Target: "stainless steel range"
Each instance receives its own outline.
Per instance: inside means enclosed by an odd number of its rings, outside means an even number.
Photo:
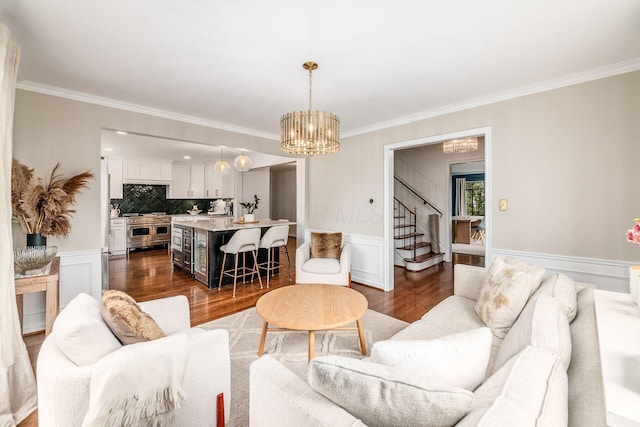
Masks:
[[[127,214],[127,251],[131,249],[157,245],[161,245],[165,244],[169,246],[171,242],[171,217],[164,213],[156,212],[158,213],[144,214],[137,216],[132,216],[132,214]]]

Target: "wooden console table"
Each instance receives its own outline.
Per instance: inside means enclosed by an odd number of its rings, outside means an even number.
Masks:
[[[640,426],[640,310],[637,305],[633,303],[630,294],[599,290],[595,290],[594,294],[595,298],[596,317],[607,414],[607,425],[612,427],[623,426]]]
[[[16,297],[21,328],[23,323],[23,295],[28,293],[46,291],[45,332],[45,336],[51,332],[54,321],[58,313],[59,307],[59,275],[60,257],[55,257],[52,263],[49,274],[30,277],[15,278],[15,285]]]
[[[452,217],[453,227],[453,243],[471,244],[472,227],[476,226],[481,223],[481,219],[476,218],[472,217]]]

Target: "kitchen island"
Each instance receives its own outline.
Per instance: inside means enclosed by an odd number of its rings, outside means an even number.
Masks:
[[[194,276],[197,280],[213,289],[217,287],[222,269],[222,263],[223,255],[219,248],[228,242],[231,237],[238,230],[246,228],[260,228],[262,236],[271,226],[284,225],[293,225],[297,223],[287,220],[277,220],[265,219],[249,223],[245,223],[231,217],[218,218],[214,217],[193,219],[181,216],[172,218],[172,227],[173,233],[172,244],[173,262],[175,266]],[[258,251],[258,263],[266,262],[267,255],[265,251]],[[233,257],[227,257],[226,269],[232,268],[234,261]],[[224,277],[222,285],[233,283],[233,279],[229,277]],[[246,261],[248,267],[253,266],[253,257],[249,256]],[[261,275],[266,275],[266,271],[261,271]],[[275,262],[279,259],[277,252]]]

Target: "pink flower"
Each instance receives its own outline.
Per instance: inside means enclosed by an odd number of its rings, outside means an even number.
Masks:
[[[635,223],[633,228],[629,230],[627,230],[626,237],[627,237],[627,241],[632,243],[639,244],[640,246],[640,218],[633,219]]]

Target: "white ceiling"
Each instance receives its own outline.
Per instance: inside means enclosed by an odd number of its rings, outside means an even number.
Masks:
[[[302,0],[184,0],[1,0],[0,21],[8,26],[23,49],[19,77],[22,88],[76,96],[92,95],[99,102],[110,100],[199,119],[210,125],[278,139],[280,117],[285,112],[307,108],[307,75],[300,65],[310,59],[320,64],[313,77],[314,108],[330,111],[341,116],[343,136],[435,114],[450,109],[578,81],[640,68],[640,0],[465,0],[445,1],[423,0],[326,0],[321,2]]]

